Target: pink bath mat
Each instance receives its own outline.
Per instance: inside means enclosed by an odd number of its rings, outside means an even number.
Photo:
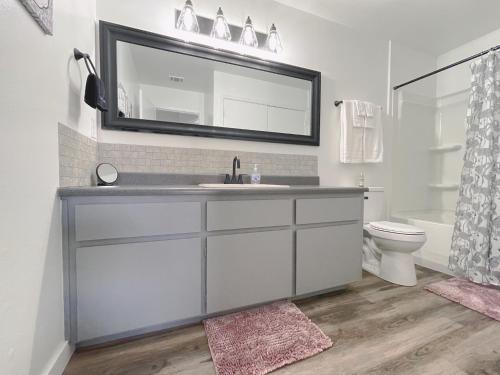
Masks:
[[[312,356],[332,346],[332,341],[306,316],[293,303],[282,301],[260,307],[219,317],[208,319],[203,322],[217,375],[262,375],[284,366]]]
[[[476,311],[494,319],[500,322],[500,290],[493,287],[479,285],[466,280],[456,278],[440,281],[429,285],[424,288],[436,294],[458,303],[468,308]]]

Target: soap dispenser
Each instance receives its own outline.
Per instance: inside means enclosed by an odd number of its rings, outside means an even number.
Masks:
[[[361,172],[359,176],[358,185],[358,187],[365,187],[366,182],[366,178],[364,172]]]
[[[256,164],[254,164],[254,167],[251,176],[251,184],[260,184],[261,178],[261,176],[258,170],[258,165]]]

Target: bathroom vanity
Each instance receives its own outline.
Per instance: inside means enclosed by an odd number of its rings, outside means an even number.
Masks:
[[[313,295],[340,288],[361,278],[362,217],[364,189],[311,186],[294,186],[283,189],[264,188],[246,189],[205,188],[196,186],[130,186],[126,187],[96,187],[60,188],[59,193],[63,202],[64,257],[67,335],[69,340],[81,347],[200,321],[205,317],[275,300]]]

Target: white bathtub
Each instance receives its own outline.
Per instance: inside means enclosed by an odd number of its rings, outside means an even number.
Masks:
[[[427,237],[427,241],[421,249],[414,253],[415,261],[418,265],[451,275],[452,273],[448,268],[448,259],[450,251],[453,231],[454,219],[455,215],[454,211],[423,210],[419,211],[412,211],[398,212],[391,215],[393,221],[397,221],[407,223],[423,229],[426,233]]]

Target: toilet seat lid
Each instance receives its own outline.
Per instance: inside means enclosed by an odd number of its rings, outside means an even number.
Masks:
[[[376,230],[391,233],[405,235],[423,235],[426,233],[421,229],[411,225],[393,222],[383,221],[377,222],[371,222],[370,227]]]

